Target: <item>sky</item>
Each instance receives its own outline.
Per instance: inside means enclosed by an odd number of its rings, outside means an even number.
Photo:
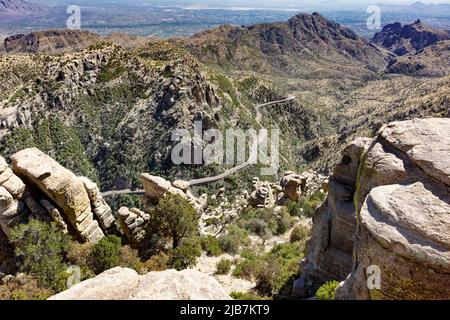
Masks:
[[[224,5],[232,3],[238,3],[244,5],[248,4],[255,5],[264,2],[274,5],[278,4],[293,5],[312,5],[322,3],[339,4],[337,3],[348,4],[373,4],[377,3],[394,4],[412,4],[418,0],[272,0],[268,1],[262,0],[225,0],[221,1],[215,0],[165,0],[167,1],[159,0],[129,0],[125,2],[147,3],[149,4],[156,3],[160,4],[165,2],[176,3],[187,3],[191,4],[200,3],[221,3]],[[113,3],[123,3],[123,1],[113,0],[71,0],[74,4],[78,3],[106,3],[104,2]],[[68,0],[29,0],[31,2],[38,3],[53,4],[64,3]],[[433,4],[446,3],[450,4],[450,0],[424,0],[420,2],[428,4],[435,3]]]

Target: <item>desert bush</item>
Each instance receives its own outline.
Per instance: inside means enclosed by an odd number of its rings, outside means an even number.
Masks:
[[[0,300],[45,300],[54,294],[52,290],[40,287],[36,279],[31,276],[23,274],[21,274],[1,285],[0,286]]]
[[[239,252],[241,246],[248,246],[251,242],[247,231],[236,226],[230,226],[227,234],[222,236],[218,239],[220,246],[224,252],[231,254],[235,254]]]
[[[203,251],[205,251],[208,256],[218,256],[222,254],[223,252],[220,246],[220,244],[218,239],[214,237],[209,235],[201,238],[201,243]]]
[[[268,253],[261,254],[262,250],[252,249],[244,250],[241,255],[241,259],[236,263],[236,267],[233,272],[233,276],[244,279],[256,281],[256,292],[262,296],[272,296],[277,294],[286,293],[292,285],[292,283],[298,271],[298,264],[303,255],[304,244],[301,242],[296,242],[292,244],[281,244],[276,246]]]
[[[298,202],[294,202],[292,201],[288,203],[287,208],[288,211],[291,216],[296,217],[301,217],[302,213],[302,211],[301,200]]]
[[[169,255],[163,252],[161,252],[153,256],[142,264],[141,272],[145,274],[146,273],[153,271],[163,271],[167,269],[169,264]]]
[[[289,213],[286,209],[283,208],[280,213],[276,216],[277,227],[276,234],[279,235],[286,233],[291,227],[292,225],[292,219]]]
[[[253,281],[259,271],[259,269],[263,260],[263,256],[260,252],[264,251],[261,249],[250,248],[252,249],[247,249],[242,252],[241,257],[237,262],[235,268],[233,272],[233,276],[239,278],[244,279],[249,281]]]
[[[291,227],[292,223],[291,217],[286,209],[282,210],[277,213],[272,209],[247,208],[242,213],[238,222],[238,226],[264,239],[268,239],[275,235],[279,235],[284,233]]]
[[[257,294],[258,293],[250,292],[231,292],[230,295],[231,298],[235,300],[258,301],[256,300],[268,300],[267,297],[262,297]]]
[[[118,266],[134,269],[135,270],[139,273],[141,273],[143,266],[137,250],[133,249],[130,246],[126,245],[121,247],[118,264]]]
[[[66,282],[68,275],[66,272],[67,266],[63,259],[70,247],[70,237],[62,233],[54,223],[49,223],[32,220],[27,224],[19,225],[11,230],[11,240],[15,247],[15,254],[20,262],[20,271],[33,276],[40,287],[49,288],[56,292],[62,291],[66,289]]]
[[[182,240],[181,244],[171,251],[169,255],[169,265],[173,268],[179,271],[186,269],[195,265],[198,257],[200,257],[202,253],[202,249],[200,241],[198,238],[192,237],[194,238],[187,238]]]
[[[97,274],[99,274],[106,270],[107,270],[119,265],[120,260],[120,256],[122,248],[121,243],[121,239],[116,236],[108,236],[101,239],[98,243],[94,245],[89,260],[89,264],[92,270]]]
[[[219,275],[225,275],[229,273],[231,269],[232,263],[232,261],[228,259],[223,258],[217,263],[216,268],[216,274]]]
[[[315,295],[316,299],[319,300],[334,300],[336,287],[337,288],[339,286],[339,282],[337,281],[330,281],[321,286],[317,291]]]
[[[319,191],[318,191],[304,201],[302,205],[303,213],[306,217],[311,217],[313,216],[315,211],[320,204],[322,204],[325,198],[325,194]]]
[[[290,242],[293,243],[300,241],[304,241],[308,239],[310,236],[312,231],[310,226],[302,224],[298,224],[293,230],[290,237]]]

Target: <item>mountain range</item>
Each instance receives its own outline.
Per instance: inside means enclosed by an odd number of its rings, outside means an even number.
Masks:
[[[0,3],[0,15],[19,15],[33,13],[40,12],[44,9],[40,6],[23,0],[1,0]]]
[[[147,170],[166,177],[187,179],[199,178],[223,171],[225,166],[198,167],[173,165],[170,159],[171,133],[174,129],[191,128],[194,120],[203,120],[204,128],[257,127],[255,105],[294,96],[295,100],[264,110],[263,125],[268,128],[275,126],[281,129],[282,169],[299,170],[306,167],[328,173],[338,160],[339,151],[356,136],[374,134],[383,123],[420,116],[445,114],[449,104],[448,66],[434,64],[440,55],[448,54],[448,46],[438,42],[411,56],[398,57],[390,46],[381,47],[360,37],[348,29],[315,13],[297,15],[285,22],[236,27],[223,26],[197,34],[191,38],[162,40],[114,34],[106,39],[85,31],[48,31],[16,36],[5,40],[6,54],[0,60],[0,151],[5,157],[27,146],[37,146],[78,174],[87,176],[100,183],[102,190],[134,188],[139,186],[139,174]],[[241,184],[256,175],[255,168],[247,168],[239,177],[226,179],[225,183]],[[382,33],[388,38],[392,28],[386,28]]]

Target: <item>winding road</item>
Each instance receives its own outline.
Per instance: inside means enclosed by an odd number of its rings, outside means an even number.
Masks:
[[[207,184],[219,181],[225,179],[225,178],[238,172],[252,164],[253,164],[257,156],[254,152],[258,153],[257,152],[257,146],[253,145],[251,149],[253,153],[249,158],[249,160],[239,165],[232,168],[228,169],[221,174],[216,176],[190,180],[188,182],[190,186],[201,185]],[[260,104],[255,107],[256,111],[256,116],[255,121],[262,127],[262,114],[261,109],[267,107],[274,105],[291,101],[297,98],[293,95],[289,95],[287,98],[280,100],[273,101],[262,104]],[[110,191],[102,193],[102,197],[107,197],[126,194],[131,194],[142,195],[146,192],[142,189],[138,190],[128,190]],[[258,145],[262,143],[260,135],[256,144]]]

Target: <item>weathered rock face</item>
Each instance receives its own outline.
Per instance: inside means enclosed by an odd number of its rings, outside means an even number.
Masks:
[[[434,29],[418,20],[413,23],[408,25],[403,25],[397,22],[395,23],[386,25],[381,32],[375,34],[372,40],[375,43],[391,51],[400,56],[417,52],[440,41],[450,39],[450,34],[446,30]]]
[[[130,209],[123,207],[118,210],[119,224],[125,235],[128,240],[133,247],[139,247],[139,243],[145,238],[146,234],[145,224],[149,221],[150,217],[149,215],[136,208]]]
[[[275,206],[275,198],[273,192],[271,183],[264,181],[260,181],[256,176],[253,180],[253,190],[251,194],[250,193],[249,204],[251,206],[261,208],[269,208]]]
[[[39,205],[37,201],[32,197],[29,190],[24,183],[8,166],[4,158],[0,157],[0,228],[7,236],[11,228],[18,224],[28,221],[29,218],[42,218],[45,214],[45,209]]]
[[[140,277],[134,270],[118,267],[107,271],[92,279],[87,280],[61,293],[50,298],[50,300],[230,300],[230,297],[215,279],[197,271],[193,270],[184,270],[180,272],[172,270],[160,272],[152,272]]]
[[[96,242],[102,238],[104,234],[94,216],[91,207],[91,201],[82,181],[70,171],[60,165],[54,160],[36,148],[22,150],[12,156],[13,168],[14,172],[21,176],[27,184],[39,190],[60,207],[71,224],[83,239],[90,242]]]
[[[115,228],[115,220],[112,214],[111,209],[102,196],[96,184],[89,179],[85,177],[79,178],[82,182],[86,191],[87,191],[91,204],[92,211],[98,220],[102,229],[111,232],[113,232]]]
[[[423,119],[410,121],[393,123],[383,128],[380,134],[373,142],[365,156],[361,168],[358,192],[355,197],[359,221],[354,251],[354,261],[352,273],[336,292],[337,299],[450,299],[450,119]],[[369,266],[378,266],[381,272],[381,288],[369,290],[367,284],[368,276],[365,272]]]
[[[46,30],[29,33],[31,34],[20,34],[8,37],[4,41],[4,48],[7,53],[42,53],[61,52],[82,49],[100,40],[100,36],[87,31],[79,30]]]
[[[314,226],[312,235],[307,244],[307,255],[301,264],[301,276],[294,284],[293,294],[300,297],[309,297],[313,295],[320,285],[328,281],[339,279],[344,280],[351,270],[352,263],[353,236],[356,229],[356,217],[353,196],[356,190],[356,183],[361,156],[369,144],[370,139],[357,139],[344,150],[341,163],[335,169],[333,174],[328,181],[329,191],[326,201],[316,212],[313,219]]]
[[[205,207],[207,203],[207,195],[203,195],[197,199],[189,190],[189,183],[185,181],[178,180],[173,183],[162,178],[161,177],[153,176],[147,173],[143,173],[140,178],[145,190],[145,197],[144,202],[150,206],[154,205],[158,203],[160,198],[164,196],[167,193],[178,195],[185,199],[189,201],[191,205],[195,208],[198,213],[202,212]]]

